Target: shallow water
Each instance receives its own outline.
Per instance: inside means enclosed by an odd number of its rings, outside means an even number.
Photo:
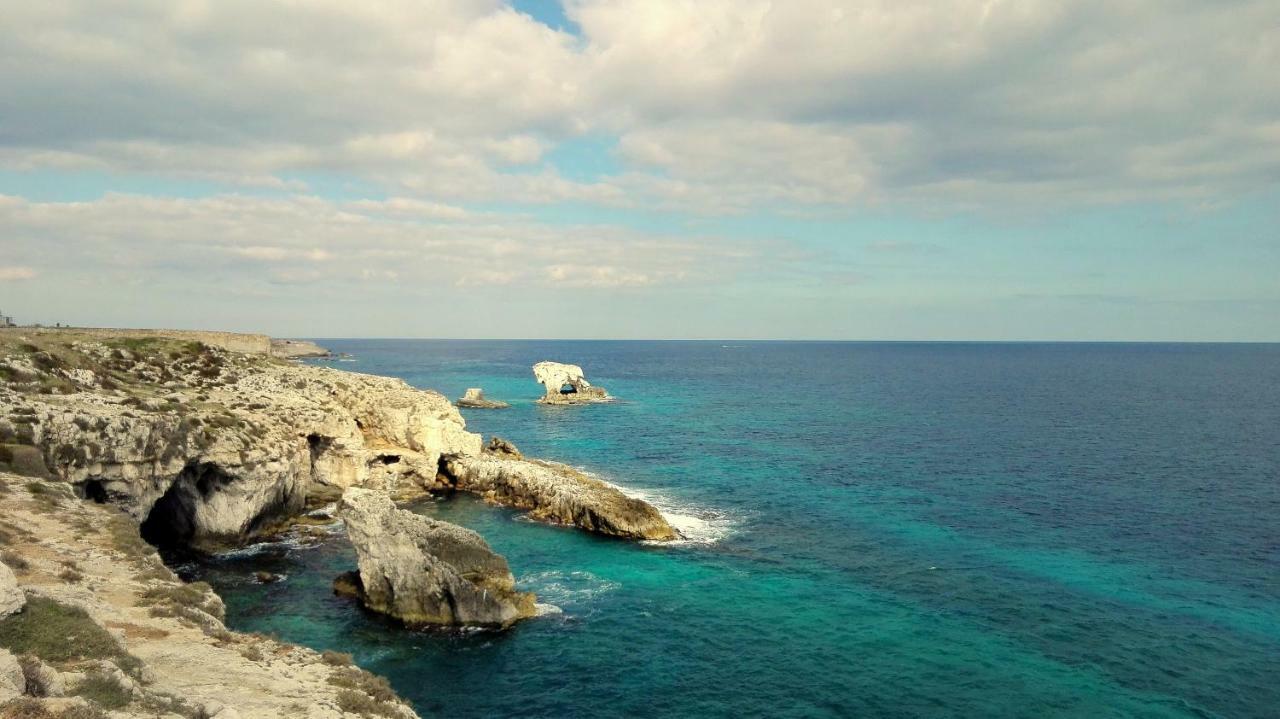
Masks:
[[[436,633],[399,630],[330,595],[331,577],[355,564],[342,535],[312,547],[269,545],[191,567],[223,593],[232,628],[268,632],[311,646],[352,652],[360,664],[383,675],[426,716],[777,717],[868,716],[1277,716],[1280,689],[1280,345],[356,341],[325,341],[326,346],[356,356],[341,369],[397,376],[455,398],[472,385],[513,404],[509,410],[463,410],[471,430],[507,437],[527,453],[566,461],[643,494],[679,517],[692,539],[675,546],[637,545],[535,523],[464,496],[423,503],[418,510],[476,529],[507,557],[521,586],[560,609],[504,632]],[[586,407],[539,407],[529,366],[543,358],[576,363],[623,401]],[[288,575],[277,585],[252,582],[258,568]]]

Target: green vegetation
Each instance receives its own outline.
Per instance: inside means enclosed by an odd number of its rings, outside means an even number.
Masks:
[[[131,695],[115,678],[104,672],[89,673],[76,687],[74,694],[84,698],[94,705],[107,709],[120,709],[130,703]]]
[[[20,697],[5,704],[0,715],[4,719],[104,719],[108,716],[104,710],[95,706],[83,706],[79,705],[68,707],[56,713],[47,708],[37,699],[26,697]]]
[[[15,654],[32,654],[47,662],[64,662],[88,659],[109,659],[126,671],[141,666],[140,661],[128,654],[107,630],[98,624],[81,608],[61,603],[45,597],[34,596],[29,598],[25,610],[0,621],[0,645]]]
[[[40,451],[35,447],[24,444],[0,444],[0,472],[8,472],[22,476],[46,479],[51,476]]]

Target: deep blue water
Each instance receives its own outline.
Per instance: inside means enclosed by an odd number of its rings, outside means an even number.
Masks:
[[[469,429],[510,438],[526,452],[582,466],[680,513],[696,540],[676,546],[637,545],[529,522],[466,497],[426,503],[417,509],[476,529],[507,557],[521,585],[563,610],[500,633],[429,633],[396,629],[329,595],[331,577],[355,563],[341,537],[312,548],[273,547],[211,562],[201,570],[229,602],[229,625],[354,654],[361,665],[385,675],[425,716],[792,717],[1280,716],[1280,345],[437,341],[325,341],[359,360],[335,367],[392,376],[457,397],[470,385],[514,404],[505,411],[464,410]],[[623,402],[585,407],[538,407],[530,366],[543,358],[576,363]],[[284,583],[258,586],[248,579],[258,567],[286,573]]]

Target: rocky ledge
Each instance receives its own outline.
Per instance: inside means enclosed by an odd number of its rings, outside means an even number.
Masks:
[[[533,594],[515,591],[513,576],[505,559],[493,551],[480,535],[462,527],[424,517],[396,507],[387,494],[359,488],[346,489],[338,508],[358,557],[358,581],[351,584],[364,607],[393,617],[411,625],[478,626],[506,627],[520,619],[535,615]]]
[[[330,351],[310,341],[306,340],[276,339],[272,338],[270,342],[270,355],[285,359],[324,358],[328,358],[334,356]]]
[[[626,496],[618,488],[564,464],[522,457],[513,444],[495,437],[482,455],[444,455],[441,464],[441,475],[457,489],[475,493],[492,503],[529,510],[529,516],[536,519],[575,526],[600,534],[633,539],[665,541],[679,539],[679,534],[653,506],[641,500]]]

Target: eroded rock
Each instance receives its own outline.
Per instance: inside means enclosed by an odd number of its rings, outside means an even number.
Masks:
[[[0,405],[14,408],[0,415],[0,443],[6,443],[8,464],[17,467],[20,451],[33,453],[41,466],[35,477],[48,473],[74,485],[84,497],[125,507],[154,543],[211,547],[242,543],[305,509],[309,497],[355,485],[375,487],[402,495],[433,487],[441,453],[479,454],[481,437],[467,431],[459,411],[441,394],[412,388],[400,380],[305,366],[158,339],[119,345],[77,340],[74,332],[53,336],[59,343],[39,352],[0,347],[0,361],[11,369],[0,380]],[[42,385],[59,387],[57,393],[40,392]]]
[[[360,599],[367,608],[396,618],[412,625],[477,626],[504,627],[534,614],[534,595],[514,590],[514,579],[504,557],[493,552],[486,542],[473,531],[396,508],[387,494],[359,488],[346,489],[338,508],[358,557]]]
[[[585,378],[580,366],[547,361],[536,363],[532,368],[535,378],[544,388],[544,396],[537,401],[544,404],[574,404],[610,401],[612,399],[604,388],[591,385]]]
[[[675,540],[680,536],[656,508],[642,500],[629,497],[615,487],[566,465],[552,462],[486,453],[480,456],[446,456],[441,463],[442,473],[455,483],[457,489],[477,493],[490,502],[529,510],[531,518],[575,526],[601,534],[634,539],[657,540]]]

